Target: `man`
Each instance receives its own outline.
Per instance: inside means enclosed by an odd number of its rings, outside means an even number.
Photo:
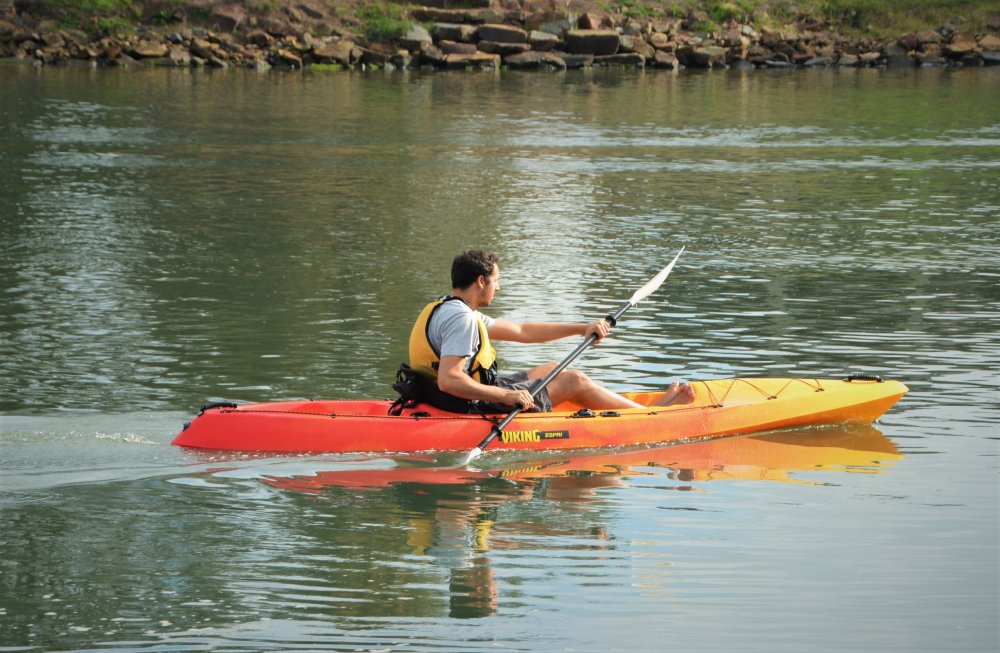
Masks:
[[[479,312],[479,308],[489,306],[500,287],[499,261],[495,254],[481,250],[469,250],[457,255],[452,264],[452,296],[429,303],[417,319],[410,336],[410,367],[421,376],[426,400],[433,405],[456,412],[471,412],[476,401],[549,413],[554,406],[568,400],[594,410],[638,408],[642,406],[597,384],[579,370],[564,370],[532,399],[531,390],[537,381],[545,377],[558,363],[551,363],[523,372],[497,377],[496,355],[491,343],[495,340],[537,343],[573,336],[596,334],[598,343],[609,333],[611,327],[604,318],[588,323],[516,323],[489,317]],[[695,390],[689,385],[673,383],[656,405],[692,402]]]

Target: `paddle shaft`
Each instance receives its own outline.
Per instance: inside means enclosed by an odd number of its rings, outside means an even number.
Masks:
[[[533,399],[560,373],[578,357],[583,351],[597,340],[597,335],[592,333],[581,343],[563,360],[538,383],[531,389],[531,395]],[[522,410],[521,406],[517,406],[500,422],[495,425],[484,439],[475,448],[480,451],[487,447]],[[614,327],[617,323],[618,319],[634,305],[630,301],[626,301],[620,308],[605,317],[606,321]]]
[[[671,271],[684,250],[684,246],[668,265],[642,287],[635,292],[632,297],[616,310],[605,318],[611,326],[615,326],[618,320],[624,313],[658,289]],[[545,387],[589,346],[597,340],[597,335],[592,333],[538,383],[531,390],[532,399]],[[496,424],[478,446],[471,450],[463,464],[467,464],[482,452],[523,409],[518,405],[500,422]]]

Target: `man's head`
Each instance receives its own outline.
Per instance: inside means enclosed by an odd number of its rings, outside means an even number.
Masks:
[[[496,254],[482,250],[466,250],[454,258],[451,269],[452,287],[456,289],[467,289],[482,276],[489,280],[498,266],[499,260]]]

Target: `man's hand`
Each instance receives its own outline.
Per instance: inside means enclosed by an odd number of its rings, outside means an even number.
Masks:
[[[530,392],[522,389],[512,389],[508,391],[506,396],[502,403],[513,406],[520,406],[522,410],[526,411],[534,408],[535,404]]]
[[[607,336],[611,329],[610,325],[606,320],[602,318],[587,325],[584,335],[585,338],[590,336],[592,334],[596,334],[596,339],[595,344],[600,343],[603,338]]]

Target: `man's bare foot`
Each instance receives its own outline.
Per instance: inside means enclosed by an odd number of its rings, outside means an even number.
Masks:
[[[695,398],[695,391],[693,386],[689,384],[674,382],[668,388],[662,397],[652,404],[655,406],[666,406],[691,403]]]

